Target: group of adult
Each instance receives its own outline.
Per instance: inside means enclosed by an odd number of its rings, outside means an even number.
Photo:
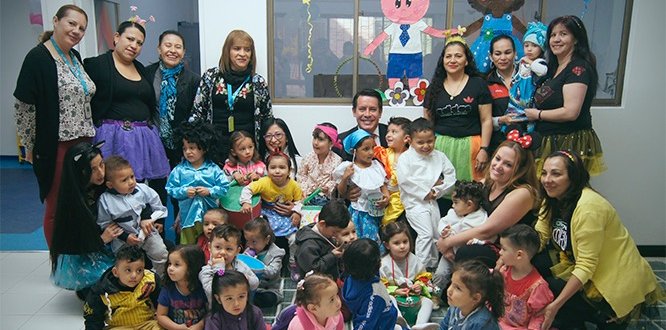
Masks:
[[[290,155],[295,176],[300,157],[286,122],[274,118],[266,80],[256,72],[256,54],[252,38],[245,31],[233,30],[225,41],[218,66],[207,70],[200,79],[184,67],[185,40],[177,31],[165,31],[157,43],[160,61],[146,68],[136,60],[146,39],[144,27],[134,22],[123,22],[114,35],[114,50],[84,61],[74,48],[85,34],[89,17],[76,5],[62,6],[53,18],[53,30],[26,56],[14,91],[18,131],[38,179],[41,199],[45,202],[44,232],[52,257],[54,283],[76,291],[90,286],[114,260],[104,246],[123,232],[114,224],[102,231],[96,224],[96,199],[105,187],[102,157],[117,153],[129,159],[138,180],[146,180],[159,191],[171,168],[182,159],[175,131],[180,122],[192,118],[206,121],[216,126],[221,140],[220,154],[212,157],[220,163],[228,157],[230,132],[240,129],[253,133],[262,156],[278,149]],[[540,87],[534,108],[525,111],[543,137],[535,160],[533,152],[514,140],[493,140],[493,117],[503,116],[502,100],[493,100],[486,81],[476,71],[473,56],[464,42],[452,41],[443,48],[424,105],[424,116],[434,122],[437,135],[436,148],[444,152],[456,167],[458,179],[483,179],[486,194],[482,204],[489,216],[486,224],[437,241],[438,251],[454,259],[480,257],[493,265],[497,255],[489,245],[465,245],[470,239],[494,240],[499,233],[518,222],[536,226],[542,235],[544,248],[542,273],[549,281],[557,299],[546,308],[547,325],[555,319],[560,328],[586,320],[602,325],[626,326],[627,316],[658,290],[654,275],[611,205],[589,186],[589,173],[597,174],[603,165],[600,144],[591,126],[590,106],[596,90],[597,73],[582,20],[570,15],[555,19],[548,27],[548,78]],[[375,90],[362,90],[353,97],[352,111],[358,126],[340,134],[341,139],[360,128],[374,135],[378,145],[386,146],[386,126],[379,123],[382,112],[382,97]],[[516,46],[510,38],[495,38],[491,44],[492,73],[506,88],[510,88],[509,72],[515,71],[514,55]],[[596,313],[573,313],[568,311],[583,306]],[[354,190],[349,190],[347,198],[354,199]],[[537,171],[541,172],[541,185],[537,181]],[[454,257],[452,248],[459,247]]]
[[[207,71],[201,79],[185,67],[183,60],[186,50],[184,37],[176,31],[165,31],[159,37],[157,49],[159,61],[145,68],[137,59],[142,50],[146,35],[144,26],[136,22],[126,21],[120,24],[113,37],[114,48],[101,55],[83,60],[74,47],[82,40],[88,26],[88,17],[85,11],[74,5],[65,5],[58,9],[52,21],[54,30],[43,33],[39,42],[25,57],[14,94],[18,135],[26,150],[26,159],[31,162],[38,181],[41,200],[45,203],[44,234],[52,256],[53,279],[56,284],[67,289],[80,290],[93,284],[113,260],[103,246],[123,232],[118,226],[112,225],[101,231],[95,223],[97,198],[105,188],[103,156],[121,155],[132,164],[136,180],[145,181],[161,194],[162,203],[166,203],[165,183],[170,171],[182,158],[181,144],[177,136],[177,128],[183,121],[201,119],[215,124],[226,147],[215,159],[224,160],[228,151],[228,137],[235,128],[226,126],[235,118],[236,129],[244,129],[258,136],[261,122],[272,123],[265,128],[273,138],[263,144],[268,148],[286,148],[288,141],[293,155],[298,153],[290,137],[276,132],[282,127],[289,132],[284,122],[272,118],[271,104],[265,79],[255,73],[256,57],[252,38],[243,31],[232,31],[225,42],[219,66]],[[226,85],[235,91],[243,89],[243,97],[237,97],[234,102],[226,97],[232,93],[220,92],[219,87]]]

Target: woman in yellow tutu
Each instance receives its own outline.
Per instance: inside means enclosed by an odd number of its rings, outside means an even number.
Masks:
[[[550,23],[547,32],[549,47],[547,54],[548,69],[547,78],[537,89],[534,96],[536,108],[524,109],[528,119],[536,122],[535,130],[543,136],[542,144],[536,154],[538,174],[541,170],[544,158],[554,151],[561,150],[573,150],[580,154],[586,169],[593,177],[605,171],[601,144],[592,126],[590,108],[597,89],[598,76],[595,57],[590,49],[586,30],[582,21],[577,16],[563,16],[555,19]]]

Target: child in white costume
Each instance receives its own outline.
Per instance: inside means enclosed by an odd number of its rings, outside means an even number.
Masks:
[[[484,223],[488,217],[487,213],[480,205],[483,195],[483,184],[473,181],[457,181],[455,185],[455,189],[452,195],[452,208],[448,211],[447,215],[440,220],[438,227],[438,231],[442,237],[447,237],[467,230],[478,226]],[[436,284],[441,287],[446,287],[453,265],[451,261],[442,256],[435,272],[434,280]],[[454,251],[458,249],[454,248]]]
[[[389,194],[386,183],[387,183],[386,173],[381,163],[374,159],[374,150],[376,146],[371,134],[363,130],[359,129],[347,136],[343,141],[343,145],[346,152],[353,155],[353,162],[343,161],[333,172],[333,178],[338,184],[338,190],[341,194],[345,194],[349,186],[358,186],[361,190],[361,194],[357,200],[352,202],[349,207],[351,218],[355,225],[359,238],[369,238],[380,244],[379,229],[382,218],[389,199]]]
[[[452,189],[456,179],[455,169],[444,153],[434,149],[435,136],[433,127],[431,122],[424,118],[418,118],[408,126],[408,132],[410,148],[401,155],[396,167],[399,187],[403,204],[406,211],[406,217],[410,225],[416,232],[415,253],[421,262],[427,267],[436,268],[438,251],[435,246],[435,241],[438,236],[437,225],[440,219],[440,213],[436,200]]]

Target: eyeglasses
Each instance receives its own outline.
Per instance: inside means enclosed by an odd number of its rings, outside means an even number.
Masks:
[[[273,139],[274,138],[279,141],[283,139],[285,135],[284,133],[279,132],[277,133],[271,134],[267,134],[263,136],[265,140],[269,141]]]

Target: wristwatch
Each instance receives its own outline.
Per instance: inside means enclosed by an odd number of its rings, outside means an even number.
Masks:
[[[484,151],[488,152],[488,146],[482,146],[481,145],[480,150],[484,150]]]

